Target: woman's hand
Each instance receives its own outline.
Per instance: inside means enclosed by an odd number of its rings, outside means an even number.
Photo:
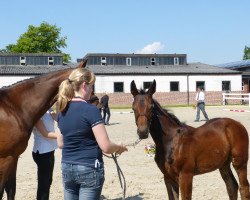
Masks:
[[[127,147],[125,145],[121,144],[120,143],[119,148],[115,153],[117,154],[121,154],[125,151],[128,151]]]

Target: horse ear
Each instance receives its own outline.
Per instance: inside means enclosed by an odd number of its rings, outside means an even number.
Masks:
[[[138,91],[135,83],[134,80],[131,82],[130,88],[131,94],[135,97],[138,93]]]
[[[85,68],[87,63],[87,58],[86,60],[82,60],[78,65],[77,68]]]
[[[156,90],[156,82],[154,79],[153,82],[150,86],[147,92],[151,97],[155,92]]]

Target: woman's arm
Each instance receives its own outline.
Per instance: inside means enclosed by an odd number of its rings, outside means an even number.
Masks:
[[[44,137],[52,139],[57,139],[57,133],[53,132],[49,132],[46,128],[42,120],[40,118],[37,123],[36,122],[35,126],[37,129]]]
[[[115,153],[120,154],[127,150],[126,146],[122,144],[116,144],[111,141],[110,140],[107,133],[104,125],[103,124],[99,124],[95,126],[92,129],[94,133],[96,139],[99,146],[104,153],[109,154]]]

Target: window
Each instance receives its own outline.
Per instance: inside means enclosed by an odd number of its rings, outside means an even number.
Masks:
[[[131,58],[126,58],[126,64],[127,66],[131,66]]]
[[[205,82],[203,81],[197,81],[196,84],[196,91],[198,87],[204,90],[205,90]]]
[[[145,90],[149,88],[152,83],[153,82],[143,82],[143,89]]]
[[[106,65],[106,57],[101,57],[101,65]]]
[[[222,91],[231,91],[231,85],[230,81],[222,81]]]
[[[114,92],[124,92],[124,83],[122,82],[114,82]]]
[[[20,65],[26,65],[26,58],[22,56],[20,58]]]
[[[48,65],[54,65],[54,61],[53,57],[48,57]]]
[[[170,91],[179,91],[179,82],[170,82]]]
[[[179,58],[178,57],[174,57],[174,65],[179,65]]]
[[[155,58],[151,58],[151,65],[155,65],[156,63]]]

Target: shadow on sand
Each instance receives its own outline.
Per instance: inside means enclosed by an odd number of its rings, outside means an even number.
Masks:
[[[143,198],[142,199],[143,193],[140,193],[137,195],[124,198],[127,200],[142,200]],[[104,196],[102,194],[100,200],[122,200],[122,197],[118,198],[110,199],[108,199]]]

